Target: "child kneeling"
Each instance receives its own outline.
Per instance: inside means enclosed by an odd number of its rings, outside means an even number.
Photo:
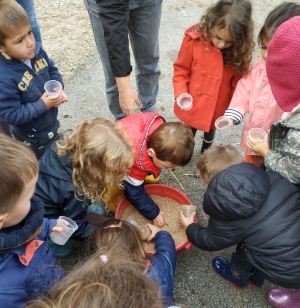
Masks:
[[[228,145],[224,146],[214,146],[206,151],[200,158],[197,167],[197,171],[204,183],[208,188],[204,195],[203,208],[204,212],[210,216],[207,228],[193,222],[195,213],[189,218],[185,218],[181,212],[180,217],[182,224],[186,229],[187,237],[195,246],[208,251],[215,251],[227,248],[233,245],[237,245],[236,252],[232,252],[232,257],[230,262],[219,256],[214,258],[213,263],[214,270],[234,286],[240,288],[244,287],[248,281],[252,286],[257,287],[262,286],[264,278],[277,285],[288,288],[300,288],[300,256],[299,252],[300,242],[300,192],[295,186],[276,172],[272,171],[266,172],[262,169],[250,163],[241,163],[242,157],[233,146]]]

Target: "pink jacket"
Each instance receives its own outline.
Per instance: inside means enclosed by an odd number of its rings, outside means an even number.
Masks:
[[[267,133],[273,123],[281,119],[283,112],[276,102],[271,90],[266,73],[266,61],[261,57],[253,66],[249,71],[238,83],[230,104],[224,115],[233,119],[235,124],[239,124],[242,120],[245,114],[249,113],[249,115],[244,126],[242,134],[240,146],[243,152],[248,155],[258,155],[255,153],[250,151],[246,146],[246,139],[251,128],[259,128],[264,129]]]

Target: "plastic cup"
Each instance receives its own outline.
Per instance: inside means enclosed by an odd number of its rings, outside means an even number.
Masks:
[[[152,232],[150,228],[148,226],[142,225],[138,227],[140,228],[139,229],[142,235],[143,240],[147,240],[150,236]]]
[[[78,228],[77,224],[72,220],[69,218],[64,216],[60,216],[57,220],[57,222],[56,226],[62,228],[62,231],[60,232],[51,232],[50,235],[50,239],[55,243],[59,245],[64,245],[71,236]]]
[[[267,137],[267,134],[263,129],[259,128],[251,128],[249,132],[249,136],[253,138],[254,139],[259,142],[263,142]]]
[[[222,116],[223,117],[219,117],[215,122],[215,126],[218,131],[224,136],[230,135],[232,128],[230,124],[230,119],[228,117]]]
[[[190,205],[182,205],[182,209],[183,215],[187,218],[189,218],[190,217],[192,213],[196,211],[196,206]]]
[[[193,104],[193,100],[192,96],[188,93],[182,93],[177,99],[177,105],[178,105],[180,109],[185,110],[190,110],[192,108]]]
[[[125,220],[130,223],[136,227],[139,227],[138,223],[131,217],[133,216],[130,216]]]
[[[62,86],[60,82],[55,80],[50,80],[45,83],[44,88],[47,93],[48,96],[55,96],[60,94],[62,90]]]
[[[167,220],[167,213],[163,213],[162,216],[163,220],[165,225],[168,225]]]

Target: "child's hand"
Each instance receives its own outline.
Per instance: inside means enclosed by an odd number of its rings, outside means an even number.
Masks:
[[[229,121],[229,123],[231,127],[234,126],[234,120],[230,118]]]
[[[196,212],[193,212],[190,217],[186,218],[183,213],[184,212],[180,211],[180,221],[184,229],[186,230],[187,228],[190,224],[194,223],[194,218],[196,214]]]
[[[158,227],[149,223],[145,225],[151,229],[151,234],[147,240],[148,241],[150,241],[155,238],[156,233],[162,230],[161,229],[161,228]]]
[[[263,157],[265,157],[270,150],[269,145],[269,136],[262,142],[259,141],[249,136],[248,136],[246,140],[246,144],[249,149],[254,152]]]
[[[62,90],[61,93],[62,93],[63,103],[67,102],[68,100],[68,98],[65,92]]]
[[[62,230],[62,228],[57,226],[55,226],[53,227],[51,232],[61,232]]]
[[[154,225],[161,228],[164,227],[165,223],[164,222],[163,216],[164,212],[160,211],[159,215],[153,220]]]
[[[59,95],[53,96],[48,96],[46,92],[41,96],[42,101],[43,100],[47,107],[49,109],[53,107],[59,107],[64,101],[65,94],[61,92]]]

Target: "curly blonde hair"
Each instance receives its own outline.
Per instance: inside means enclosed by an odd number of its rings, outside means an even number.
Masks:
[[[66,140],[57,141],[58,149],[57,154],[61,156],[69,155],[73,169],[72,178],[76,197],[83,196],[84,200],[89,199],[96,200],[103,189],[108,189],[114,185],[120,185],[125,176],[127,175],[133,163],[134,153],[134,149],[132,145],[128,140],[126,135],[114,121],[101,118],[86,120],[75,129]]]
[[[215,28],[226,29],[233,40],[233,43],[231,47],[221,50],[223,57],[224,65],[231,65],[236,74],[245,74],[248,70],[251,62],[252,54],[255,44],[253,38],[254,27],[252,17],[252,7],[249,0],[220,0],[214,5],[208,8],[205,14],[201,19],[202,22],[197,30],[200,34],[200,39],[207,39],[211,40]]]

